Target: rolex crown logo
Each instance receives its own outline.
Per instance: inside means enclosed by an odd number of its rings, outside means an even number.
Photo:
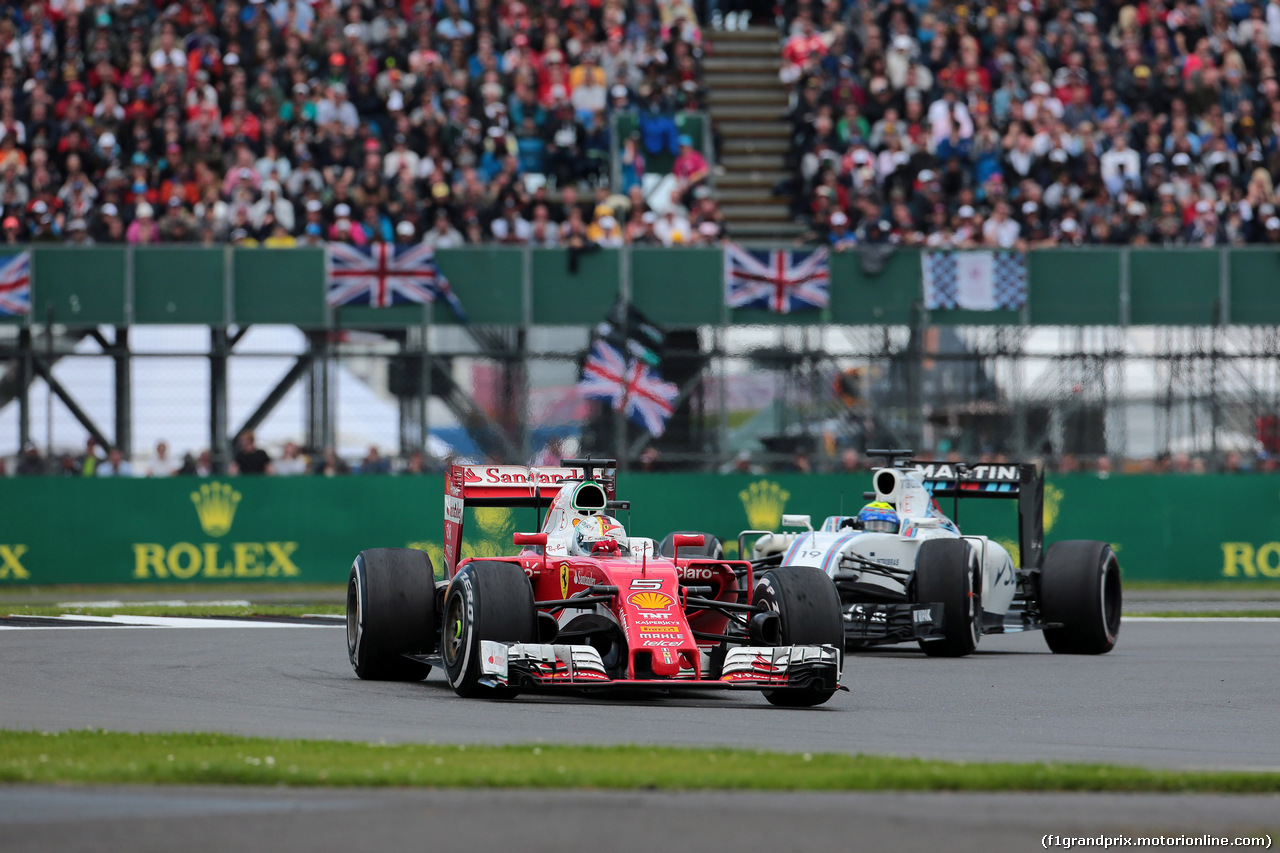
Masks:
[[[217,482],[202,484],[197,492],[191,492],[191,499],[195,506],[200,525],[206,534],[215,537],[223,536],[230,530],[241,495],[231,485]]]
[[[739,494],[744,507],[749,525],[752,529],[769,530],[777,530],[790,494],[777,483],[765,480],[761,480],[751,484]]]
[[[1047,533],[1051,531],[1057,519],[1064,494],[1063,489],[1047,483],[1044,490],[1043,521],[1044,532]]]

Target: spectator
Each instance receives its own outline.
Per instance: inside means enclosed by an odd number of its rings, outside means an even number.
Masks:
[[[37,476],[47,473],[46,461],[41,455],[36,445],[28,441],[24,446],[15,469],[17,476]]]
[[[366,454],[360,465],[359,474],[385,474],[390,472],[390,464],[388,459],[382,457],[376,445],[370,445]]]
[[[237,443],[239,447],[230,466],[230,473],[244,475],[258,475],[274,473],[272,461],[266,451],[257,447],[254,432],[250,430],[246,430],[241,434]]]
[[[169,456],[167,442],[161,440],[156,444],[154,457],[143,467],[143,475],[147,477],[168,477],[174,475],[181,467],[180,463],[174,460]]]
[[[111,447],[108,452],[107,459],[97,465],[94,476],[99,477],[133,477],[133,472],[130,462],[124,458],[122,451],[117,447]]]
[[[151,204],[146,201],[140,201],[134,211],[135,218],[126,231],[126,241],[132,245],[160,243],[160,233],[159,228],[154,220],[154,212]]]
[[[653,226],[654,234],[665,247],[690,243],[691,239],[691,229],[689,221],[677,207],[669,207]]]
[[[296,442],[289,441],[285,444],[281,458],[274,462],[274,474],[282,476],[291,476],[305,474],[307,470],[307,460],[302,456]]]

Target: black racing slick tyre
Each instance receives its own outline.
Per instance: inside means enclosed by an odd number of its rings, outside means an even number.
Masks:
[[[493,687],[481,684],[481,642],[485,640],[514,643],[536,643],[536,612],[531,584],[522,569],[514,564],[495,561],[477,561],[466,564],[452,579],[445,596],[441,633],[441,651],[448,681],[459,696],[499,699],[514,698],[519,692],[518,687]]]
[[[980,569],[973,548],[964,539],[931,539],[922,543],[917,555],[914,575],[915,601],[922,604],[943,603],[943,638],[918,641],[926,655],[940,657],[960,657],[972,653],[977,647],[981,634],[982,607],[981,596],[982,590]]]
[[[844,642],[844,630],[839,595],[832,580],[819,568],[785,565],[757,577],[753,600],[778,614],[780,627],[778,642],[780,646],[811,645],[828,645],[842,651]],[[785,707],[813,707],[827,702],[837,690],[824,688],[801,688],[781,690],[763,690],[764,698],[773,705]]]
[[[1040,610],[1044,621],[1062,626],[1045,629],[1044,635],[1051,652],[1062,654],[1104,654],[1114,649],[1120,628],[1122,599],[1121,578],[1117,558],[1107,543],[1088,540],[1069,540],[1051,544],[1046,552],[1040,576]]]
[[[661,540],[658,547],[658,552],[660,556],[671,558],[675,556],[674,536],[678,534],[699,535],[704,535],[704,546],[681,546],[680,551],[680,558],[685,559],[699,557],[718,559],[723,559],[723,547],[719,539],[711,534],[700,531],[673,531]]]
[[[347,598],[347,643],[350,661],[358,678],[375,680],[422,681],[430,673],[430,665],[403,657],[408,653],[428,654],[433,651],[438,634],[435,610],[435,590],[433,566],[427,553],[412,549],[386,548],[365,550],[356,557],[349,575]]]

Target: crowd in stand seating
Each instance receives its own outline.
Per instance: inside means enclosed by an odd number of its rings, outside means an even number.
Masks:
[[[1280,0],[1118,0],[1088,4],[1069,0],[850,0],[790,0],[786,7],[781,79],[794,87],[792,156],[794,215],[811,226],[807,238],[843,249],[865,243],[958,247],[1024,248],[1094,245],[1194,245],[1280,244],[1280,208],[1274,179],[1280,172]]]
[[[709,237],[703,222],[720,220],[713,200],[691,197],[705,182],[685,174],[678,189],[696,209],[665,230],[640,191],[647,142],[686,166],[693,151],[674,134],[628,141],[620,186],[610,182],[611,114],[623,109],[648,122],[669,124],[678,111],[700,109],[702,31],[688,0],[566,0],[556,3],[479,0],[39,0],[0,6],[0,245],[49,242],[76,244],[181,242],[284,246],[339,240],[353,243],[426,241],[440,247],[492,241],[547,246],[624,242],[696,242]]]

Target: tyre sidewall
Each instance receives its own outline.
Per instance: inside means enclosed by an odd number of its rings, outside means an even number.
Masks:
[[[430,671],[429,665],[402,657],[407,653],[431,653],[437,637],[433,569],[427,554],[411,549],[370,549],[357,554],[349,573],[347,591],[347,645],[349,661],[360,678],[386,680],[422,680]]]
[[[1058,623],[1062,627],[1045,629],[1045,641],[1055,653],[1098,654],[1109,652],[1118,640],[1122,599],[1118,561],[1108,543],[1089,540],[1067,540],[1052,544],[1046,553],[1040,577],[1040,610],[1045,623]],[[1108,624],[1113,614],[1115,624]],[[1114,585],[1114,590],[1108,590],[1109,583]]]
[[[982,605],[981,600],[981,574],[977,565],[976,554],[970,543],[962,539],[933,539],[923,542],[917,557],[914,581],[915,593],[913,597],[918,604],[943,603],[943,639],[920,640],[920,647],[929,655],[957,657],[967,655],[976,649],[981,636]]]
[[[780,625],[780,646],[830,645],[834,647],[839,655],[843,655],[844,632],[839,597],[830,578],[818,568],[795,566],[784,566],[763,574],[756,579],[753,601],[778,614]],[[762,690],[764,697],[771,704],[782,707],[811,707],[823,704],[835,694],[835,690],[804,688],[782,690]]]
[[[479,640],[477,633],[476,617],[479,593],[476,572],[471,566],[466,566],[454,576],[446,592],[441,629],[441,648],[445,664],[446,675],[451,686],[461,695],[474,693],[479,676]],[[460,630],[461,634],[456,649],[456,654],[450,654],[453,639]],[[461,625],[455,622],[460,617]]]

